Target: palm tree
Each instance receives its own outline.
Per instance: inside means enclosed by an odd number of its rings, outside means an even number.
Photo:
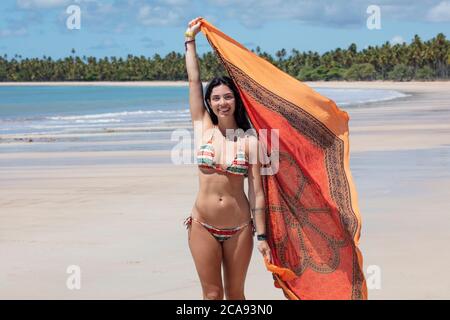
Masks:
[[[275,58],[266,52],[262,52],[260,47],[256,46],[256,54],[273,64],[278,66],[291,75],[317,79],[339,79],[343,73],[354,66],[353,70],[370,70],[374,67],[376,79],[386,79],[396,66],[402,65],[403,69],[408,70],[412,69],[414,74],[419,71],[422,78],[438,77],[448,79],[450,71],[450,42],[443,33],[439,33],[433,38],[425,42],[416,34],[409,45],[405,43],[392,45],[388,41],[380,46],[370,46],[358,52],[356,44],[352,43],[347,49],[338,48],[321,54],[312,51],[302,52],[293,48],[289,56],[284,48],[275,52]],[[109,57],[99,58],[83,56],[78,58],[73,47],[68,57],[55,60],[45,55],[41,58],[22,58],[21,54],[16,54],[11,58],[6,55],[0,56],[0,81],[62,81],[85,80],[89,81],[100,80],[104,81],[133,80],[187,80],[187,76],[184,63],[184,55],[176,52],[170,52],[164,58],[157,54],[151,57],[129,55],[125,58]],[[206,79],[221,74],[225,74],[222,64],[218,60],[214,53],[208,52],[199,58],[202,75]]]

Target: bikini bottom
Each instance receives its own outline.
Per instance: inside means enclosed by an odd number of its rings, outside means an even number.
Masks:
[[[193,221],[203,226],[215,239],[221,243],[229,239],[236,234],[242,229],[248,226],[252,227],[252,233],[254,236],[255,228],[252,220],[250,220],[243,225],[232,228],[218,228],[208,224],[200,221],[190,216],[185,219],[184,224],[187,229],[191,225]]]

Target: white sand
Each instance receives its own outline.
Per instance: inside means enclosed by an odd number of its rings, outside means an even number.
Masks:
[[[195,269],[187,245],[187,235],[182,223],[192,207],[196,194],[198,180],[195,166],[185,166],[125,163],[120,165],[0,166],[0,284],[0,298],[49,299],[200,299],[201,293]],[[369,104],[350,111],[352,165],[358,159],[358,167],[353,167],[363,219],[361,246],[365,260],[365,266],[378,265],[381,271],[381,290],[369,289],[369,299],[450,299],[450,282],[446,273],[450,266],[448,251],[450,221],[447,216],[450,211],[450,170],[439,172],[443,168],[450,168],[450,129],[450,84],[444,82],[422,83],[343,83],[314,83],[326,87],[371,88],[389,88],[413,94],[407,98],[375,104]],[[22,153],[0,154],[0,161],[37,160],[47,158],[98,159],[100,164],[106,158],[149,158],[169,155],[163,152],[112,152]],[[272,277],[264,268],[259,254],[255,248],[246,285],[247,299],[285,299],[280,290],[273,287]],[[69,290],[66,286],[68,265],[81,266],[81,290]],[[447,145],[433,164],[423,163],[420,156]],[[411,152],[412,157],[417,156],[418,161],[401,160],[402,152]]]

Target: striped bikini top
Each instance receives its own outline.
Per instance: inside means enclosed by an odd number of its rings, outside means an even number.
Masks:
[[[237,175],[242,175],[246,177],[248,176],[248,168],[249,166],[247,158],[245,154],[245,150],[243,150],[241,145],[238,139],[238,151],[232,163],[224,169],[220,164],[216,163],[214,159],[215,155],[215,151],[212,142],[216,126],[214,126],[213,131],[211,137],[207,143],[200,146],[197,156],[198,166],[213,169],[219,172],[227,173]]]

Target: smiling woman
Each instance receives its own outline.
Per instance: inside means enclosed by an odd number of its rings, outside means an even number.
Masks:
[[[215,93],[212,95],[210,101],[214,102],[215,103],[221,103],[218,110],[220,115],[227,115],[230,110],[232,114],[234,110],[235,109],[231,110],[231,106],[230,103],[235,100],[234,99],[234,95],[233,94],[228,87],[224,85],[221,85],[215,88],[214,89]],[[221,100],[224,99],[225,105]],[[223,94],[222,96],[219,94]]]
[[[237,127],[246,131],[252,127],[249,122],[241,99],[238,91],[232,80],[228,77],[224,76],[225,77],[217,77],[211,80],[206,88],[205,97],[205,105],[213,123],[217,125],[219,121],[218,116],[227,115],[234,115]],[[224,117],[223,119],[232,119],[233,117],[229,118]]]
[[[194,36],[200,31],[200,17],[191,21],[186,32],[186,66],[189,79],[189,99],[192,122],[200,122],[202,126],[212,136],[200,138],[202,142],[208,138],[207,142],[202,144],[198,152],[199,174],[199,191],[190,215],[185,222],[189,230],[189,245],[202,287],[204,299],[223,299],[224,295],[228,299],[245,299],[244,285],[253,247],[254,228],[258,234],[258,248],[267,260],[271,260],[270,251],[265,234],[265,207],[260,170],[261,164],[258,159],[254,164],[248,161],[250,149],[257,148],[258,142],[255,136],[247,135],[240,137],[235,141],[228,141],[230,131],[246,131],[251,128],[239,92],[230,77],[218,77],[211,80],[207,87],[204,97],[196,53]],[[226,150],[237,150],[231,163],[226,162]],[[244,192],[244,179],[248,176],[249,199]],[[224,271],[224,278],[222,281],[222,266]],[[224,148],[230,143],[232,148]],[[254,214],[252,220],[250,211]]]

